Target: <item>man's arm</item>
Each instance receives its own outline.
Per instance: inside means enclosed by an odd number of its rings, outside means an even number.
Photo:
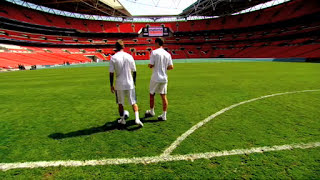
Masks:
[[[173,63],[171,55],[169,55],[169,59],[168,63],[167,70],[171,70],[175,67],[173,67]]]
[[[111,92],[114,93],[115,91],[113,84],[114,80],[114,73],[110,72],[109,74],[110,82]]]
[[[113,59],[112,61],[113,57],[111,57],[109,68],[109,74],[110,84],[111,92],[114,93],[115,91],[113,84],[114,80],[114,68]]]
[[[136,75],[137,75],[136,71],[136,67],[135,62],[132,56],[131,57],[130,68],[131,70],[134,83],[135,86],[136,84]]]
[[[154,66],[154,60],[155,62],[153,53],[152,51],[150,58],[150,64],[148,64],[148,66],[151,70]]]
[[[137,74],[136,71],[133,71],[132,73],[134,84],[135,86],[136,84],[136,78]]]

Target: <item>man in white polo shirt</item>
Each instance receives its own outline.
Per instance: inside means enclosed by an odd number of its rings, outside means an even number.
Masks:
[[[153,69],[153,71],[150,82],[150,110],[147,110],[145,116],[147,117],[151,117],[155,116],[154,105],[154,99],[155,93],[159,93],[162,99],[163,111],[162,115],[158,116],[159,121],[160,120],[165,120],[167,119],[166,115],[167,115],[168,102],[166,94],[167,94],[167,85],[168,81],[167,70],[172,70],[173,68],[173,64],[171,56],[167,51],[163,49],[164,40],[161,38],[156,38],[155,42],[155,46],[157,49],[152,51],[150,58],[150,64],[147,66],[152,69]]]
[[[109,66],[111,92],[116,94],[116,102],[118,105],[120,117],[121,117],[118,123],[122,124],[126,124],[124,110],[123,106],[125,101],[125,97],[127,98],[129,103],[132,107],[135,113],[135,123],[143,127],[143,123],[139,119],[138,105],[136,103],[135,85],[136,79],[136,68],[134,60],[132,56],[124,51],[124,44],[122,40],[118,40],[115,45],[117,53],[113,55],[110,61],[110,68]],[[115,86],[113,86],[114,76],[114,72],[116,75],[116,79]]]

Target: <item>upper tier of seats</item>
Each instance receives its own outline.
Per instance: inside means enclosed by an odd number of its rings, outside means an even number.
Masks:
[[[225,31],[201,33],[194,32],[180,33],[175,33],[171,36],[165,38],[167,44],[190,44],[213,43],[238,42],[242,42],[246,43],[252,41],[266,41],[284,39],[307,38],[313,36],[318,37],[320,30],[320,22],[316,21],[319,15],[308,17],[309,21],[304,18],[296,19],[292,22],[279,24],[272,24],[272,26],[265,26],[261,28],[252,28],[244,30]],[[18,29],[12,30],[0,28],[0,41],[8,43],[28,43],[33,45],[37,44],[66,45],[88,45],[86,46],[95,45],[103,45],[110,46],[114,44],[118,38],[122,38],[127,46],[146,45],[153,44],[155,38],[147,37],[140,37],[136,36],[131,38],[119,36],[120,37],[98,37],[91,36],[86,37],[59,35],[51,35],[25,32]]]
[[[0,6],[0,17],[2,17],[28,23],[52,27],[56,27],[68,29],[75,29],[80,32],[101,33],[138,33],[142,27],[146,27],[147,25],[154,26],[160,26],[162,25],[170,28],[172,32],[189,32],[226,29],[233,29],[242,28],[284,21],[290,19],[296,18],[301,16],[320,12],[320,2],[317,0],[308,0],[308,2],[301,0],[294,0],[283,4],[262,10],[244,14],[224,17],[216,19],[202,20],[195,20],[183,22],[152,23],[130,23],[114,22],[78,19],[55,15],[34,10],[12,4],[3,1]]]

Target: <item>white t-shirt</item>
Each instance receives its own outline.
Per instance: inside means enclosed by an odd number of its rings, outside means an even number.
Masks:
[[[158,49],[152,51],[150,58],[150,64],[154,66],[152,75],[151,80],[157,82],[168,82],[167,69],[168,66],[173,64],[171,56],[167,51],[162,48],[158,48]]]
[[[134,84],[132,76],[132,71],[136,71],[136,68],[135,63],[133,57],[129,54],[125,52],[121,51],[120,51],[111,57],[110,63],[109,72],[114,73],[115,71],[116,77],[115,86],[115,90],[127,90],[134,89]]]

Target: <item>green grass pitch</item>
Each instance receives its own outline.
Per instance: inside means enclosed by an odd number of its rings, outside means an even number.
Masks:
[[[151,118],[144,121],[144,127],[139,129],[134,123],[133,110],[127,104],[124,108],[130,111],[129,126],[125,129],[119,129],[115,122],[118,116],[114,95],[110,91],[108,72],[108,67],[96,67],[40,70],[36,71],[23,71],[0,74],[0,163],[65,160],[85,160],[109,158],[124,158],[160,155],[174,140],[198,122],[224,108],[236,103],[269,94],[310,89],[320,89],[320,64],[303,63],[241,62],[239,63],[198,63],[176,64],[175,69],[169,72],[168,99],[169,99],[168,120],[164,122]],[[133,179],[201,179],[205,178],[226,179],[279,179],[320,179],[320,148],[269,152],[260,154],[236,155],[190,161],[179,161],[150,164],[137,164],[73,167],[56,167],[0,171],[0,179]],[[194,132],[174,150],[172,154],[184,154],[299,143],[316,142],[320,140],[320,91],[276,96],[242,105],[224,113]],[[149,107],[149,96],[148,92],[151,70],[144,65],[137,65],[137,85],[136,90],[141,118]],[[161,114],[160,97],[156,95],[156,113]]]

